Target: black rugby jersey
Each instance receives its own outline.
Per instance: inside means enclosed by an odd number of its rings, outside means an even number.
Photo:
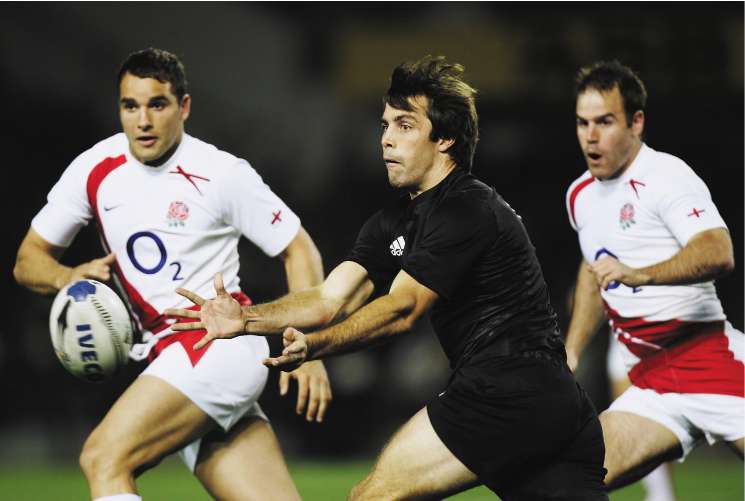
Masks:
[[[372,216],[364,225],[347,260],[356,262],[365,268],[378,294],[387,292],[395,276],[402,270],[439,295],[431,311],[432,325],[453,367],[477,351],[509,336],[510,353],[539,349],[564,350],[558,331],[556,316],[550,304],[548,290],[532,244],[519,217],[495,190],[457,167],[441,183],[411,200],[408,195]]]

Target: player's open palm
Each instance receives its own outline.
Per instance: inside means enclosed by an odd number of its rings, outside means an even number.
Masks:
[[[208,332],[201,340],[194,345],[194,349],[200,349],[212,340],[232,338],[244,334],[241,304],[229,294],[225,290],[221,273],[215,275],[214,285],[217,296],[213,299],[207,300],[193,292],[179,288],[176,292],[201,307],[199,311],[183,309],[166,309],[165,314],[170,316],[200,319],[196,322],[184,322],[174,324],[171,328],[176,331],[204,329]]]

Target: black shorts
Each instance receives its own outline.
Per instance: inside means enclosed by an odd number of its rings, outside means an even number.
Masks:
[[[563,356],[546,350],[502,357],[480,352],[456,371],[445,391],[426,406],[435,432],[454,455],[505,501],[570,500],[575,501],[608,500],[603,481],[606,471],[603,467],[605,448],[600,424],[594,407],[567,367]]]

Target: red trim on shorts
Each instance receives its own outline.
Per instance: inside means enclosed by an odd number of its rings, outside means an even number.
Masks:
[[[643,389],[651,389],[659,393],[704,393],[745,397],[745,366],[742,361],[735,359],[725,332],[725,321],[695,322],[677,320],[657,321],[648,321],[643,318],[624,318],[606,304],[611,326],[618,339],[640,360],[629,372],[629,378],[634,385]]]
[[[572,191],[569,198],[569,204],[570,214],[574,225],[576,228],[575,207],[575,201],[580,191],[593,182],[594,182],[595,178],[591,177],[579,183]]]
[[[165,337],[158,341],[151,351],[148,357],[148,361],[151,362],[167,347],[176,342],[181,343],[189,358],[194,367],[211,346],[212,342],[204,346],[201,350],[195,351],[192,346],[199,341],[207,332],[203,329],[196,330],[184,331]],[[252,304],[251,299],[242,292],[239,292],[230,294],[243,306]],[[177,323],[190,322],[195,320],[184,317],[177,317]],[[157,331],[161,331],[168,326],[164,319],[161,325],[157,326]],[[197,304],[187,309],[199,312],[200,308]]]

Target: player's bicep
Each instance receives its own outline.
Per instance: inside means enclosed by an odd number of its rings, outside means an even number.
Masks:
[[[411,310],[408,316],[413,322],[431,308],[440,296],[437,293],[428,287],[419,282],[405,271],[402,270],[398,273],[393,282],[390,289],[389,294],[401,298],[402,302],[410,306]]]
[[[42,255],[46,255],[58,260],[65,251],[66,247],[58,246],[51,243],[46,240],[37,232],[32,228],[29,229],[20,246],[18,252],[17,260],[24,259],[32,259],[36,256]]]

